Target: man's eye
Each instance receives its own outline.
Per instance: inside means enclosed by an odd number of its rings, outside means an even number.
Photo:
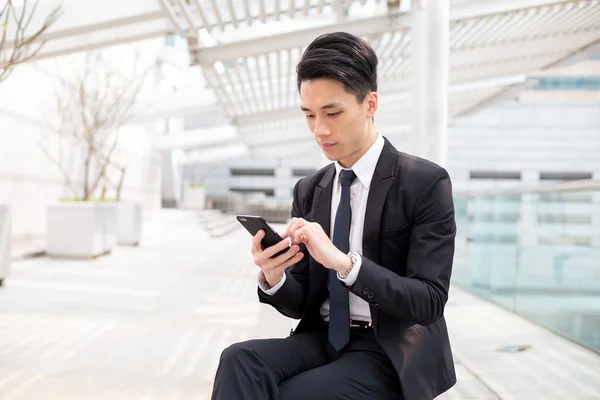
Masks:
[[[337,115],[341,114],[341,111],[337,111],[339,112],[331,113],[326,114],[331,117],[337,116]]]
[[[306,115],[307,120],[308,119],[310,119],[314,118],[314,115]]]

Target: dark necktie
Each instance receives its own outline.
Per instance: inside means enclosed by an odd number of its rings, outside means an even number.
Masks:
[[[347,289],[343,287],[337,276],[336,270],[329,270],[330,305],[329,328],[329,341],[336,351],[340,350],[349,342],[350,326],[349,297]],[[339,250],[345,254],[349,252],[349,240],[351,221],[350,187],[356,176],[352,170],[342,170],[340,173],[341,188],[341,196],[335,219],[333,238],[333,243]]]

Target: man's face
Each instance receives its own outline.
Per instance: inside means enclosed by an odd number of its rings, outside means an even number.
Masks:
[[[300,87],[301,107],[306,116],[308,125],[322,151],[329,160],[338,161],[345,167],[351,167],[364,153],[369,146],[372,133],[372,119],[377,107],[377,94],[373,92],[368,95],[363,102],[359,103],[355,95],[347,92],[341,83],[333,79],[318,79],[302,82]]]

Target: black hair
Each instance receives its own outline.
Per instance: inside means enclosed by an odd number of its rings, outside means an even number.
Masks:
[[[377,56],[372,48],[365,40],[345,32],[336,32],[322,35],[318,37],[308,46],[296,68],[297,76],[297,84],[299,92],[303,81],[325,78],[330,78],[340,82],[348,93],[354,94],[359,102],[363,101],[368,93],[377,91],[377,67],[378,61]]]

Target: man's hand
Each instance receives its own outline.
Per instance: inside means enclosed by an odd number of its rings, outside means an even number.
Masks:
[[[295,245],[290,248],[284,253],[274,258],[272,256],[282,250],[286,249],[289,245],[289,241],[284,239],[277,244],[262,250],[261,241],[265,234],[261,229],[253,238],[251,251],[254,258],[254,262],[262,271],[269,286],[272,287],[276,286],[283,277],[285,269],[301,260],[304,254],[299,251],[299,246]]]
[[[312,257],[326,268],[342,273],[346,272],[351,267],[351,262],[348,256],[340,251],[331,241],[320,225],[315,222],[309,222],[301,218],[292,218],[284,236],[292,238],[292,244],[304,243]]]

